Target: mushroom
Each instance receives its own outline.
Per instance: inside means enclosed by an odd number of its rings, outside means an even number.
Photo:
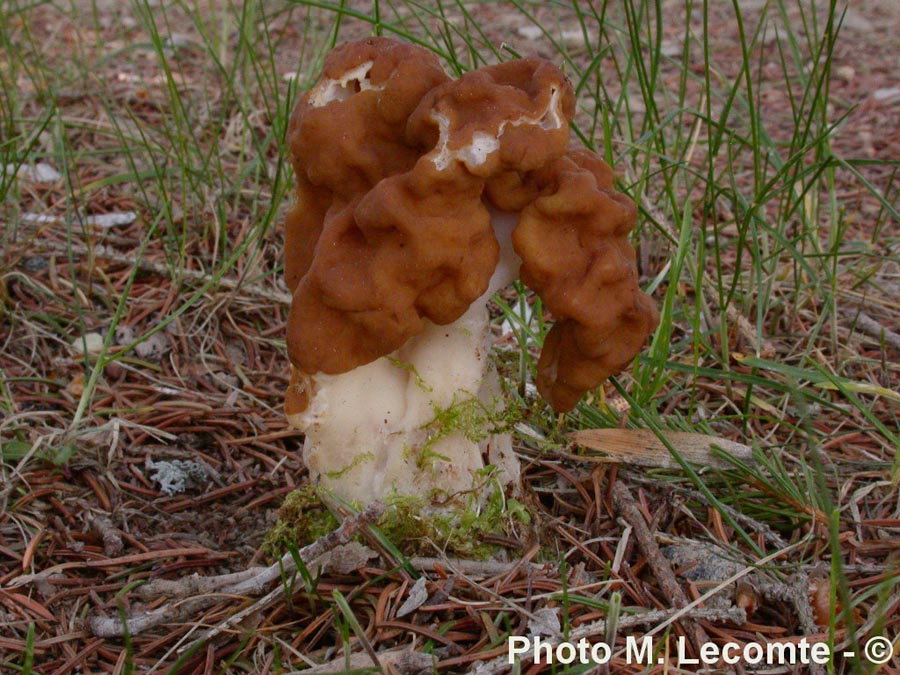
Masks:
[[[451,81],[430,51],[382,37],[343,44],[327,56],[322,77],[301,99],[291,119],[288,136],[297,182],[296,199],[286,218],[285,275],[293,296],[286,334],[292,373],[285,408],[290,423],[305,432],[304,458],[312,478],[345,499],[365,503],[391,495],[450,496],[471,490],[489,463],[503,482],[515,481],[518,472],[509,436],[493,427],[502,406],[500,385],[489,359],[489,297],[519,277],[540,296],[555,318],[538,363],[538,390],[557,412],[570,411],[582,395],[628,364],[658,322],[655,305],[638,287],[634,251],[626,239],[637,218],[634,203],[614,189],[612,170],[590,151],[569,149],[569,125],[574,113],[574,93],[565,76],[546,59],[529,58],[481,68]]]

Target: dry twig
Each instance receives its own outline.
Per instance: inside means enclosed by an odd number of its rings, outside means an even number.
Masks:
[[[883,342],[894,349],[900,351],[900,334],[883,325],[882,323],[874,319],[864,312],[860,312],[856,317],[856,321],[855,325],[863,332],[878,340]]]
[[[617,480],[614,484],[612,490],[613,505],[622,518],[632,527],[640,547],[646,557],[663,593],[674,608],[680,609],[689,605],[689,600],[677,580],[668,560],[662,554],[645,520],[637,507],[633,497],[623,482]],[[695,620],[688,620],[688,635],[695,649],[699,650],[711,640],[704,630]]]

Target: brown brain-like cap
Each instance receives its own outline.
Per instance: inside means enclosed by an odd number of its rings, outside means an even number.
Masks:
[[[641,347],[658,322],[655,304],[638,286],[635,252],[626,238],[636,222],[636,209],[632,201],[614,189],[612,171],[597,155],[586,150],[572,150],[565,157],[534,173],[528,181],[539,196],[521,211],[519,222],[512,234],[514,247],[523,260],[520,275],[523,281],[539,295],[556,320],[544,343],[538,366],[538,390],[556,411],[571,410],[583,394],[625,367]]]
[[[410,144],[405,140],[407,119],[426,93],[448,79],[434,55],[424,49],[385,38],[371,38],[341,45],[327,56],[321,78],[299,101],[289,122],[288,141],[297,182],[296,200],[286,217],[285,272],[287,285],[293,291],[308,270],[327,214],[334,207],[339,209],[368,191],[385,177],[410,170],[422,150]]]
[[[521,213],[512,241],[523,262],[521,276],[557,317],[539,361],[539,391],[557,411],[569,410],[584,392],[627,365],[657,321],[654,305],[638,288],[633,250],[626,240],[636,216],[632,202],[614,190],[612,171],[592,152],[566,150],[575,102],[571,85],[554,65],[535,57],[482,68],[450,82],[427,50],[379,38],[344,45],[328,55],[322,79],[302,99],[290,121],[289,140],[298,181],[297,200],[287,219],[285,276],[294,293],[288,324],[288,353],[297,371],[343,373],[392,352],[423,330],[425,319],[441,325],[455,321],[485,291],[500,254],[488,208]]]
[[[288,323],[288,349],[293,364],[305,372],[341,373],[395,351],[424,328],[425,318],[442,325],[454,321],[484,292],[499,257],[499,247],[493,235],[489,213],[480,199],[481,184],[461,169],[437,172],[424,157],[411,172],[386,178],[367,194],[326,219],[313,262],[295,291]]]
[[[485,292],[500,255],[484,193],[486,177],[507,170],[529,170],[564,154],[574,105],[571,87],[557,68],[538,58],[479,69],[452,82],[432,74],[433,56],[425,50],[383,39],[348,44],[328,57],[323,78],[302,100],[291,120],[290,141],[298,178],[298,200],[287,221],[286,274],[295,291],[288,323],[288,349],[292,363],[303,372],[342,373],[393,352],[424,328],[425,319],[441,325],[455,321]],[[383,101],[394,94],[392,82],[407,97],[405,105]],[[410,62],[426,65],[425,73],[410,72]],[[415,78],[418,85],[399,86],[407,78]],[[405,60],[393,59],[400,49]]]
[[[462,162],[471,174],[484,178],[490,178],[505,170],[528,171],[538,168],[565,152],[569,139],[569,124],[574,114],[574,95],[570,84],[558,68],[546,60],[534,57],[481,68],[440,86],[428,93],[410,119],[409,132],[412,139],[433,148],[434,161],[439,167],[455,160]]]

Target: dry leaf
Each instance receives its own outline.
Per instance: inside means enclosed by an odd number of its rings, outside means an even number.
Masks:
[[[414,611],[424,604],[428,597],[426,587],[426,578],[423,576],[418,578],[413,586],[410,590],[408,597],[397,611],[396,616],[400,618]]]
[[[82,396],[84,389],[84,373],[77,373],[68,384],[66,387],[66,391],[76,398]]]
[[[382,652],[377,654],[381,668],[380,672],[389,673],[393,672],[402,675],[411,675],[419,673],[433,673],[434,656],[418,652],[406,647]],[[341,654],[331,662],[294,672],[298,675],[316,675],[328,673],[345,673],[351,671],[370,669],[375,665],[369,655],[365,651],[350,654],[348,658]]]
[[[534,611],[531,619],[529,619],[528,626],[529,633],[531,637],[547,636],[555,638],[561,635],[562,630],[559,618],[559,607],[544,607]]]
[[[360,543],[351,541],[351,542],[336,547],[329,552],[329,558],[324,565],[324,570],[329,571],[333,573],[342,575],[357,571],[366,565],[370,559],[377,557],[378,554],[370,548]]]
[[[587,449],[605,453],[608,457],[580,454],[578,459],[600,462],[618,462],[639,466],[676,468],[680,466],[665,444],[654,432],[647,430],[613,429],[585,429],[569,434],[575,443]],[[727,459],[723,459],[713,448],[717,448],[744,463],[753,463],[752,448],[728,439],[695,433],[665,431],[662,435],[684,460],[692,464],[722,468],[734,467]]]

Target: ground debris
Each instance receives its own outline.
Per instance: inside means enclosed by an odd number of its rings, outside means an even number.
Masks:
[[[328,673],[342,673],[370,668],[376,666],[382,668],[381,672],[392,673],[399,675],[416,675],[433,672],[434,656],[408,648],[400,648],[377,653],[377,663],[367,652],[358,652],[345,656],[341,656],[328,663],[296,671],[290,675],[318,675]]]

